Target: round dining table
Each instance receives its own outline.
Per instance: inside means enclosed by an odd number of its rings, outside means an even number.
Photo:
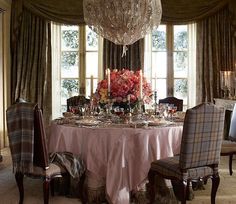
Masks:
[[[152,161],[163,158],[170,157],[179,153],[180,149],[182,133],[182,123],[160,125],[149,127],[129,127],[128,125],[116,124],[105,126],[81,126],[74,124],[58,124],[54,122],[51,124],[51,128],[49,140],[49,152],[59,152],[68,151],[81,156],[84,161],[87,170],[97,177],[104,179],[106,195],[108,202],[114,204],[130,204],[130,192],[133,191],[138,190],[140,184],[142,184],[147,178],[150,167]]]

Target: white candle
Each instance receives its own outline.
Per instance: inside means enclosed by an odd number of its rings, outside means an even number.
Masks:
[[[107,75],[108,89],[108,93],[110,93],[110,69],[108,67],[107,71]]]
[[[130,104],[130,95],[128,95],[127,98],[128,103]]]
[[[91,94],[90,95],[92,99],[93,93],[93,85],[94,87],[93,82],[93,75],[91,75],[91,80],[90,78],[91,82],[90,84],[91,88]]]
[[[140,101],[142,99],[142,95],[143,81],[143,77],[141,69],[140,71],[140,88],[139,86],[140,90],[139,89],[140,93]]]
[[[154,91],[158,90],[157,89],[157,77],[155,72],[155,79],[154,84],[155,82],[154,87]]]

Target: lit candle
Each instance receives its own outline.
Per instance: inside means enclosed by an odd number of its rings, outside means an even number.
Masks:
[[[139,89],[140,93],[140,101],[142,99],[142,95],[143,81],[143,75],[141,69],[140,71],[140,88],[139,86],[140,90]]]
[[[154,84],[155,82],[154,87],[154,91],[158,90],[157,89],[157,77],[155,72],[155,80]]]
[[[93,75],[91,75],[91,84],[90,82],[91,90],[91,94],[90,95],[92,99],[93,93],[93,85],[94,87],[93,82]]]
[[[108,88],[108,93],[110,93],[110,70],[111,69],[107,68],[107,74]]]

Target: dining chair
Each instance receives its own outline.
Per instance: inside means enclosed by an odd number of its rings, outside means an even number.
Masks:
[[[81,95],[77,95],[79,96],[74,96],[67,99],[67,112],[71,111],[70,110],[71,105],[72,107],[75,106],[82,106],[86,104],[90,104],[90,99],[87,99],[85,96]]]
[[[51,180],[57,177],[67,176],[68,175],[65,169],[57,164],[49,162],[49,157],[46,142],[46,137],[41,109],[36,104],[23,102],[19,102],[14,104],[7,109],[7,124],[11,156],[12,154],[13,170],[20,195],[19,204],[22,204],[24,199],[24,189],[23,180],[24,176],[28,176],[32,178],[43,178],[43,184],[44,204],[48,204],[49,198],[49,186]]]
[[[173,105],[177,107],[177,111],[183,111],[183,100],[181,99],[175,98],[177,97],[169,96],[171,97],[167,97],[163,99],[159,99],[159,104],[163,103],[165,104],[169,103],[167,104],[175,104]]]
[[[220,180],[218,172],[218,166],[220,159],[220,154],[222,138],[224,127],[224,109],[217,107],[213,104],[208,103],[204,103],[187,110],[184,122],[183,129],[180,151],[179,155],[158,160],[151,163],[151,167],[148,175],[150,188],[150,200],[152,204],[155,199],[155,183],[154,179],[156,174],[166,179],[170,179],[177,182],[181,183],[180,191],[182,195],[181,203],[184,204],[186,203],[187,190],[192,180],[193,181],[205,180],[208,178],[212,178],[211,204],[215,204],[215,199]]]
[[[223,139],[222,144],[221,152],[221,156],[229,156],[229,172],[231,176],[233,174],[232,165],[233,155],[236,155],[236,105],[234,105],[234,108],[231,117],[230,123],[229,134],[228,139]]]

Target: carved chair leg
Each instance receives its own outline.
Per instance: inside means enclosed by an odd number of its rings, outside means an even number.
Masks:
[[[187,190],[187,181],[183,180],[182,183],[182,189],[181,187],[182,197],[181,204],[186,204],[186,200]]]
[[[49,191],[50,179],[49,178],[45,178],[43,182],[43,188],[44,200],[44,204],[48,204],[49,198]]]
[[[233,174],[232,165],[233,154],[232,153],[229,157],[229,170],[231,176]]]
[[[211,198],[211,204],[215,204],[215,200],[218,187],[220,182],[220,178],[218,174],[215,174],[217,175],[214,175],[210,178],[212,179],[212,183]]]
[[[24,196],[24,192],[23,179],[24,175],[22,173],[18,172],[16,172],[15,175],[15,177],[18,188],[20,196],[19,204],[23,204]]]
[[[149,186],[149,194],[150,204],[153,204],[155,200],[155,171],[150,170],[148,174]]]

